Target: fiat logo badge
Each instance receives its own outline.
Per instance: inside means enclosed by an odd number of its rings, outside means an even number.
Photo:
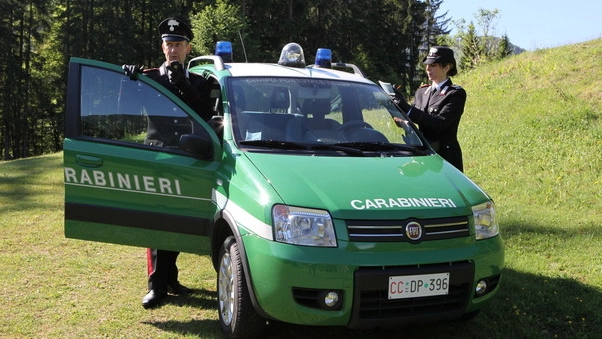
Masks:
[[[412,241],[419,241],[423,235],[423,231],[422,227],[418,222],[412,221],[407,224],[405,230],[406,236]]]

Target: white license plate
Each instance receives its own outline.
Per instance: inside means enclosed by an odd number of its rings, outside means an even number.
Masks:
[[[389,277],[388,299],[396,299],[422,297],[430,296],[445,295],[449,293],[449,283],[450,273],[438,273],[436,274],[415,275],[407,276],[393,276]]]

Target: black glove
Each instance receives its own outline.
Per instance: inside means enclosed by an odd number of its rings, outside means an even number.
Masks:
[[[140,67],[136,65],[129,65],[125,64],[121,66],[123,70],[125,75],[130,77],[131,80],[137,80],[138,78],[138,74],[141,74],[144,69],[144,65]]]
[[[403,94],[394,86],[393,85],[393,89],[395,94],[392,98],[394,102],[404,113],[408,113],[412,106],[408,104],[408,103]]]
[[[176,61],[172,61],[170,65],[165,67],[169,70],[168,75],[169,82],[175,86],[182,91],[189,89],[191,85],[190,82],[186,76],[184,69],[180,63]]]

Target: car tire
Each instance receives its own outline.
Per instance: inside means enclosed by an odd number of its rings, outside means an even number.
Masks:
[[[217,287],[219,307],[219,321],[222,331],[227,338],[253,338],[260,337],[266,329],[266,320],[260,316],[253,307],[247,286],[245,273],[243,267],[239,247],[234,237],[230,236],[224,242],[220,251],[217,282]]]

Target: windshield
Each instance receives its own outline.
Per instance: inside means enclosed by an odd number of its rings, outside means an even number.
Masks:
[[[276,148],[293,150],[328,150],[354,154],[353,149],[372,150],[394,149],[398,151],[412,149],[425,151],[427,148],[416,132],[415,128],[393,103],[389,97],[375,84],[358,83],[346,81],[300,78],[266,77],[231,78],[228,85],[230,111],[232,115],[234,134],[237,143],[244,147]]]

